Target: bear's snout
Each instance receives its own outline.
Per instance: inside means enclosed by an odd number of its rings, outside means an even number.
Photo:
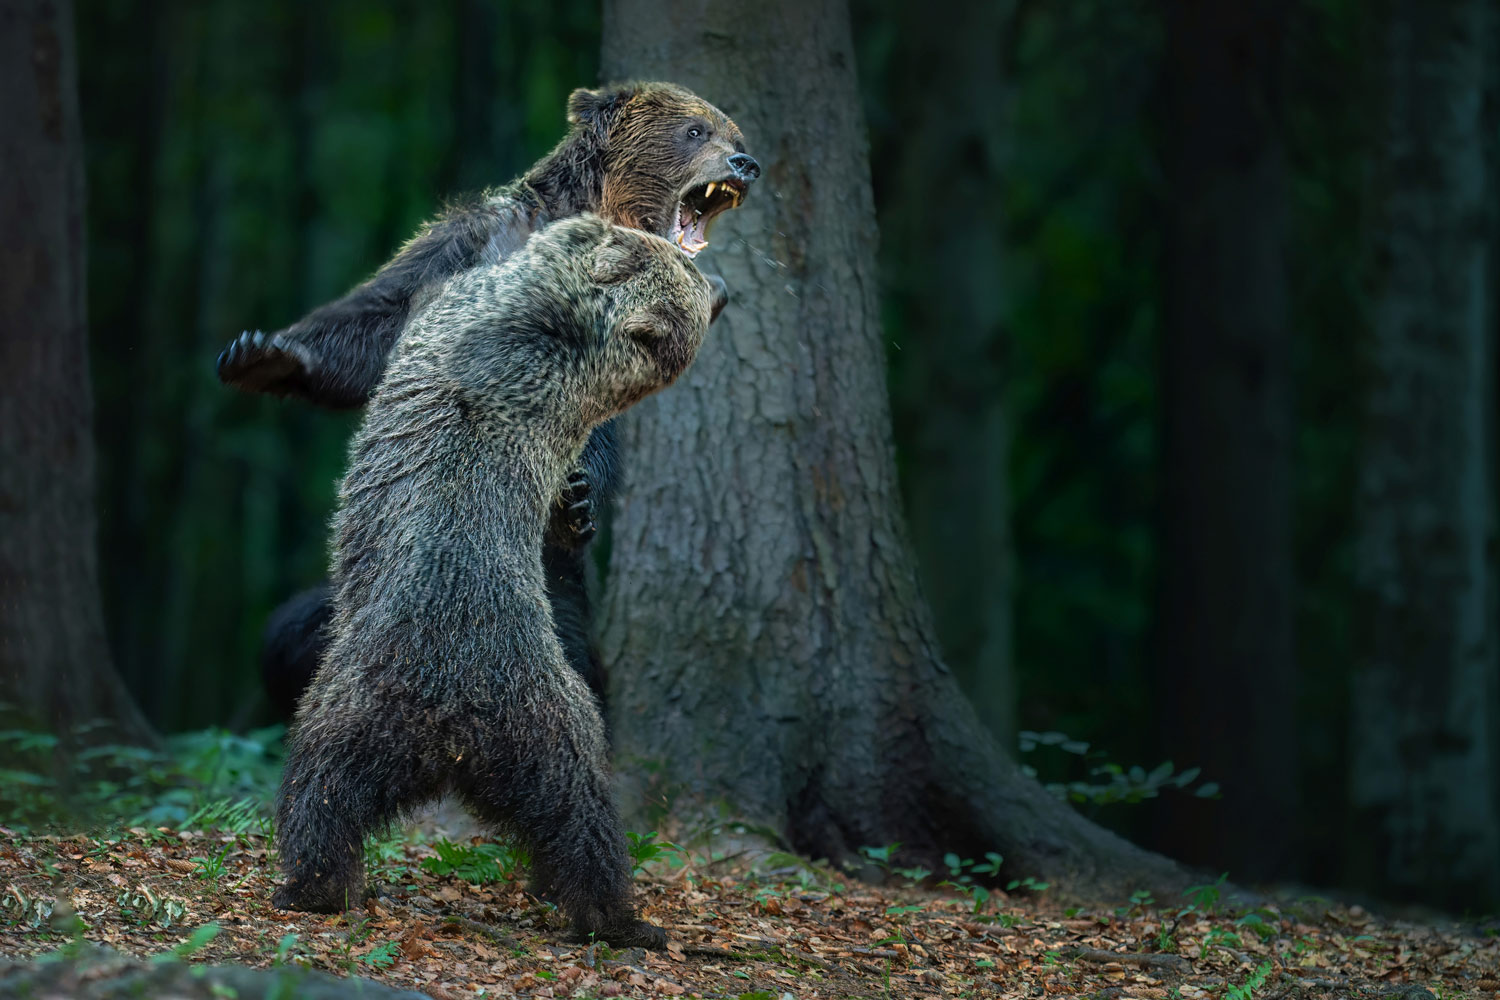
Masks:
[[[760,176],[761,169],[757,161],[747,153],[737,153],[728,157],[727,163],[736,176],[746,182],[752,182]]]

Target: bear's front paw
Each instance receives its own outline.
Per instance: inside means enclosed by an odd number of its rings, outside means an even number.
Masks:
[[[560,521],[565,533],[574,546],[582,546],[592,539],[597,532],[592,486],[585,469],[579,467],[571,473],[559,498],[556,518]]]
[[[216,371],[221,381],[246,391],[257,392],[286,393],[306,381],[313,369],[315,360],[311,351],[277,334],[268,335],[258,330],[243,332],[219,354],[216,364]]]

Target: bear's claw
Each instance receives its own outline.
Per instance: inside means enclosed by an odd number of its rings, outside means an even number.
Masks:
[[[592,487],[585,469],[579,467],[571,473],[557,503],[562,509],[561,518],[577,544],[581,545],[591,540],[597,532],[597,525],[594,518],[594,501],[591,495]]]
[[[221,381],[247,391],[286,392],[293,386],[306,380],[313,367],[313,357],[307,349],[276,334],[269,335],[258,330],[243,332],[220,353],[216,362],[216,372]]]

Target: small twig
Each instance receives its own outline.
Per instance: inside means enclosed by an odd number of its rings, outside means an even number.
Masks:
[[[849,948],[850,953],[874,957],[892,959],[901,959],[902,957],[899,953],[888,949],[877,949]]]
[[[736,958],[743,958],[747,957],[742,953],[727,949],[714,946],[693,944],[680,944],[680,951],[685,954],[701,955],[713,957]]]
[[[832,968],[833,964],[817,956],[791,948],[788,944],[757,936],[734,932],[735,936],[743,940],[754,942],[779,951],[805,962],[824,968]],[[728,954],[743,958],[750,957],[743,954],[730,952]],[[883,953],[863,951],[864,954],[885,954]],[[895,957],[895,953],[888,953],[891,957]]]
[[[1079,946],[1063,950],[1063,956],[1087,962],[1113,962],[1145,968],[1168,968],[1178,971],[1191,971],[1191,962],[1181,956],[1162,953],[1138,953],[1116,952]]]
[[[828,969],[833,968],[833,964],[815,955],[783,946],[781,950],[786,954],[798,960],[821,968]]]

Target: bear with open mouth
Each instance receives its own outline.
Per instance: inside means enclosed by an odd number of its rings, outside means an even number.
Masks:
[[[707,245],[711,225],[724,211],[738,206],[761,171],[736,125],[722,111],[683,88],[669,83],[631,83],[575,91],[567,101],[570,130],[557,147],[516,181],[453,206],[427,225],[368,281],[279,332],[245,332],[221,352],[216,368],[222,381],[243,390],[297,397],[328,407],[361,407],[373,392],[410,316],[454,274],[504,260],[547,224],[585,212],[665,238],[691,259]],[[595,532],[594,513],[608,503],[619,476],[614,429],[607,423],[595,430],[576,467],[559,486],[542,552],[549,597],[566,658],[602,700],[604,674],[588,637],[591,615],[585,583],[585,548]],[[273,613],[266,629],[262,668],[268,694],[283,716],[290,716],[326,648],[330,605],[326,584],[292,597]]]

